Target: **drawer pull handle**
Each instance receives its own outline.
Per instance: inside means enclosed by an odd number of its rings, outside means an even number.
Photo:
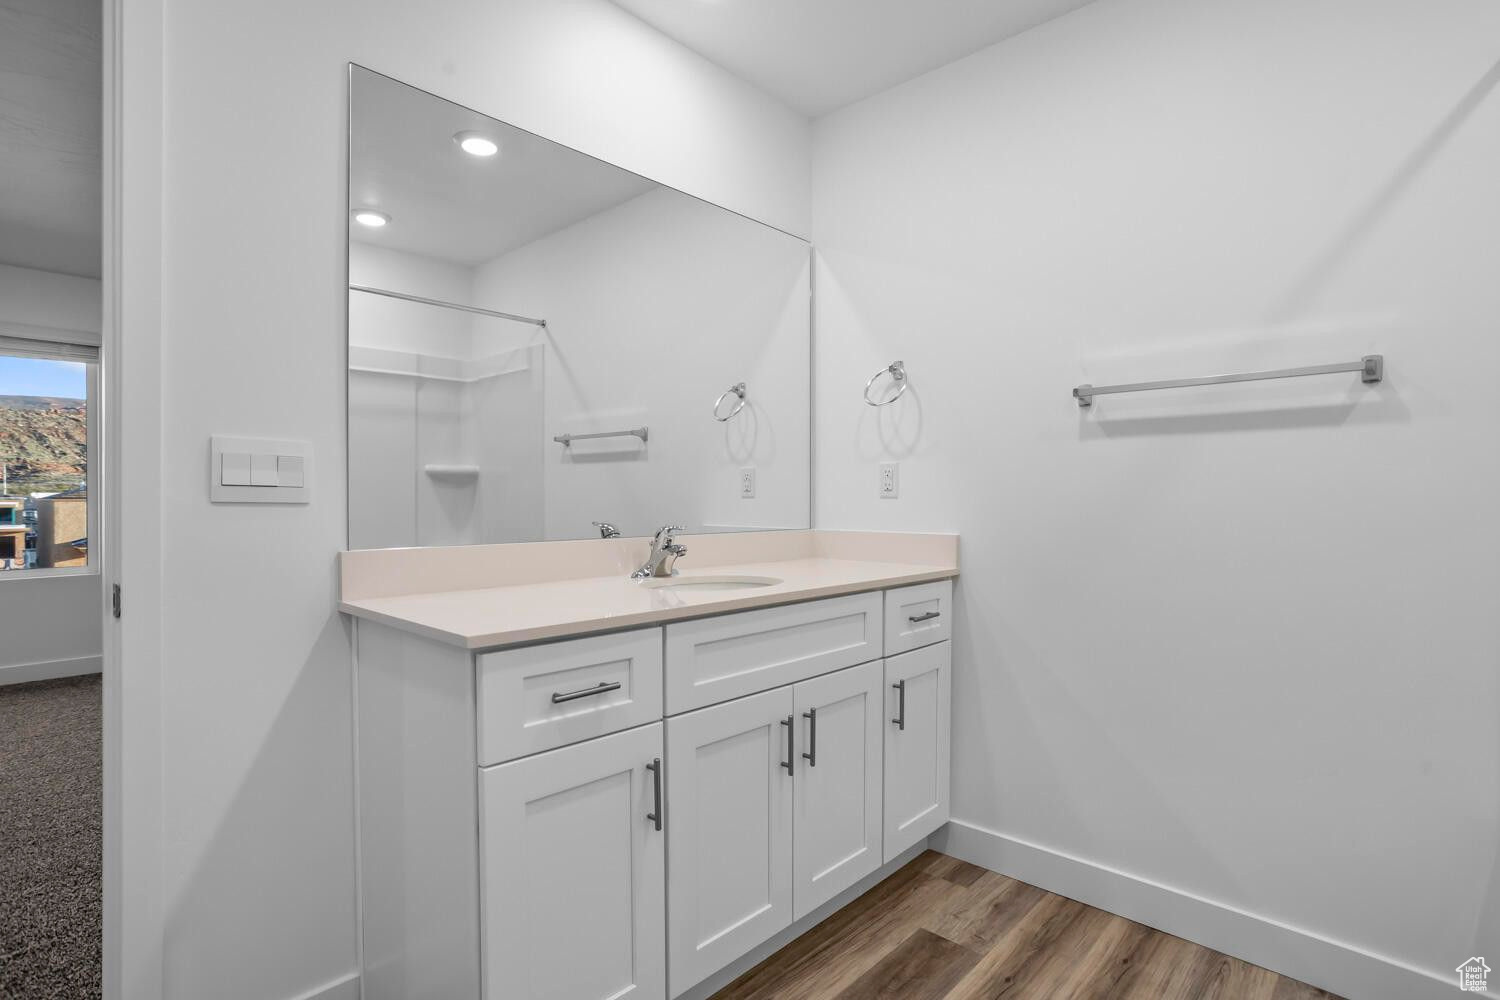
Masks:
[[[552,704],[559,704],[584,698],[591,697],[618,690],[622,687],[622,682],[617,681],[613,682],[602,682],[596,686],[570,692],[554,692],[551,696]]]
[[[898,726],[899,730],[904,731],[906,720],[906,681],[902,680],[891,685],[898,693],[898,714],[896,718],[890,719],[892,723]]]
[[[656,831],[661,831],[663,827],[662,790],[662,771],[660,758],[654,758],[652,763],[645,765],[646,769],[653,773],[654,795],[654,812],[646,814],[646,819],[653,822]]]
[[[802,757],[808,761],[810,767],[816,767],[817,709],[812,708],[802,716],[809,720],[809,751],[803,753]]]
[[[939,618],[941,614],[939,611],[931,611],[920,615],[908,616],[909,623],[919,623]]]
[[[789,775],[793,774],[795,754],[794,747],[794,715],[790,715],[780,721],[780,725],[787,727],[787,760],[780,762],[780,766],[786,769]]]

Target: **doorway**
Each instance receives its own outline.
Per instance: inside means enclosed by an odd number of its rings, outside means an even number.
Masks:
[[[0,173],[7,181],[0,189],[0,994],[9,998],[97,997],[103,994],[103,651],[104,589],[100,562],[100,391],[103,296],[103,9],[101,0],[0,0]]]

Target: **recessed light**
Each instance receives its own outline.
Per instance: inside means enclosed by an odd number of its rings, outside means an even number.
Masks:
[[[390,216],[386,213],[377,210],[365,208],[353,210],[352,214],[355,221],[367,227],[378,228],[385,226],[390,220]]]
[[[462,131],[454,135],[454,140],[464,152],[477,157],[490,157],[499,152],[499,145],[492,139],[476,131]]]

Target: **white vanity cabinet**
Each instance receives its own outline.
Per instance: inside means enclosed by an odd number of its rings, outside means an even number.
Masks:
[[[949,820],[949,792],[951,668],[950,643],[943,642],[887,658],[884,665],[890,714],[884,737],[884,860],[889,861],[939,828]]]
[[[363,941],[362,995],[368,1000],[668,1000],[691,990],[917,845],[948,819],[951,582],[945,580],[474,653],[365,619],[357,631]]]
[[[798,683],[793,690],[799,740],[794,791],[794,919],[800,919],[877,869],[882,862],[884,705],[882,664],[876,661]]]
[[[581,1000],[660,1000],[665,994],[665,836],[656,819],[661,813],[662,724],[658,723],[480,770],[480,862],[484,1000],[541,1000],[554,997]]]
[[[795,761],[788,755],[795,710],[793,689],[783,687],[667,719],[669,858],[669,944],[672,996],[711,974],[793,922],[793,788]]]
[[[882,666],[875,661],[667,719],[670,890],[670,984],[675,997],[876,870],[882,862]]]

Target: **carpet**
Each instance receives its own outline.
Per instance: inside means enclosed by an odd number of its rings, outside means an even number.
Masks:
[[[102,881],[101,876],[102,747],[101,678],[91,676],[0,686],[0,996],[10,1000],[87,1000],[101,996]]]

